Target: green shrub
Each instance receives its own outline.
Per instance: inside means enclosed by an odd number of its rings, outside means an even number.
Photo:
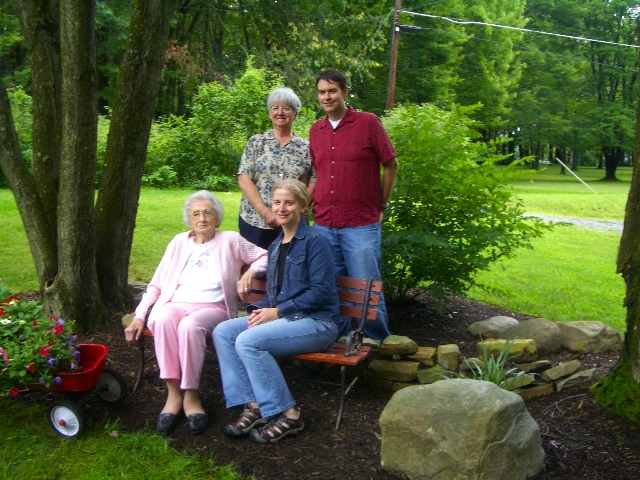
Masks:
[[[508,167],[495,168],[493,164],[505,158],[494,153],[495,145],[487,145],[477,140],[475,125],[467,116],[475,107],[459,107],[447,112],[430,105],[397,107],[384,122],[396,149],[400,165],[390,205],[385,215],[382,243],[384,290],[392,298],[404,297],[411,288],[421,286],[429,289],[432,295],[442,298],[449,294],[462,294],[474,284],[474,275],[501,257],[510,257],[518,247],[529,246],[530,239],[541,235],[547,226],[538,219],[525,218],[521,203],[503,186],[531,172],[514,168],[520,162],[513,162]]]
[[[172,180],[176,185],[197,188],[236,189],[235,176],[242,152],[249,137],[254,134],[262,132],[272,127],[266,107],[267,96],[280,82],[277,76],[270,74],[264,69],[253,68],[250,59],[244,72],[234,83],[211,82],[199,86],[198,91],[189,107],[192,115],[188,118],[171,116],[153,125],[145,168],[145,177],[157,187],[163,183],[155,180],[159,178],[166,180],[165,176],[157,174],[160,168],[168,166],[175,175]]]

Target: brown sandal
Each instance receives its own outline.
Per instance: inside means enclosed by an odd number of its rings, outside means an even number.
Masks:
[[[250,432],[250,438],[257,443],[264,444],[275,443],[287,436],[297,434],[304,429],[304,423],[301,415],[296,419],[288,418],[284,413],[273,419],[266,425],[258,429],[255,429]],[[296,406],[296,408],[300,413],[300,408]]]
[[[258,407],[253,408],[248,404],[245,405],[242,413],[234,423],[226,425],[224,428],[224,432],[227,436],[234,437],[239,437],[247,435],[252,429],[266,424],[268,420],[261,417],[260,411]]]

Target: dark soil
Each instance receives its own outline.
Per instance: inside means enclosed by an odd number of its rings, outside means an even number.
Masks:
[[[346,399],[342,428],[334,430],[340,389],[313,381],[335,379],[335,371],[316,371],[286,363],[282,366],[294,396],[302,406],[306,427],[303,433],[274,445],[260,446],[248,439],[227,439],[222,432],[223,426],[237,417],[237,410],[225,410],[217,360],[212,352],[206,358],[201,385],[203,402],[212,414],[212,425],[203,435],[193,436],[184,422],[170,436],[173,447],[211,456],[220,464],[234,463],[241,474],[261,480],[282,479],[396,479],[380,467],[380,430],[378,419],[393,392],[358,382]],[[640,426],[607,411],[597,405],[589,392],[573,390],[527,401],[527,408],[540,427],[546,458],[546,469],[535,479],[631,479],[640,477]],[[464,355],[475,356],[475,341],[467,332],[468,324],[496,315],[507,315],[523,320],[526,316],[454,297],[443,314],[439,314],[435,304],[427,295],[418,295],[402,305],[389,304],[391,330],[395,334],[408,336],[422,346],[457,343]],[[109,415],[123,431],[154,430],[156,418],[165,401],[164,385],[158,379],[155,365],[149,365],[138,393],[128,395],[122,404],[112,407]],[[104,333],[83,338],[82,341],[102,343],[109,346],[108,363],[124,376],[129,385],[133,385],[138,351],[126,345],[117,314],[112,327]],[[584,368],[596,368],[604,374],[616,364],[616,354],[574,354],[566,352],[547,358],[555,364],[572,359],[580,360]],[[89,407],[98,410],[89,417],[95,422],[102,422],[101,406]]]

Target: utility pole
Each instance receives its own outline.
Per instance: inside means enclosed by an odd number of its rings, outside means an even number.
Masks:
[[[390,61],[387,93],[386,110],[389,111],[393,109],[395,92],[397,64],[397,57],[399,34],[400,27],[399,24],[399,18],[401,6],[401,0],[395,0],[394,11],[393,27],[391,45]]]

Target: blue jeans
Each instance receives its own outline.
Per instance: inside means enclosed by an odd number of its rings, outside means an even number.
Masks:
[[[369,225],[347,228],[329,228],[314,224],[315,228],[329,239],[333,249],[336,275],[377,280],[381,280],[381,253],[380,249],[381,237],[381,227],[379,223]],[[366,320],[364,331],[365,336],[374,339],[383,340],[390,334],[385,300],[381,293],[377,321]],[[341,317],[340,336],[346,335],[351,329],[348,317]]]
[[[278,414],[296,405],[276,360],[277,357],[284,357],[304,353],[326,350],[337,339],[337,325],[332,322],[317,321],[307,317],[296,320],[279,319],[248,329],[247,316],[221,322],[213,331],[213,338],[220,369],[227,408],[254,402],[258,403],[262,417],[267,418]]]

